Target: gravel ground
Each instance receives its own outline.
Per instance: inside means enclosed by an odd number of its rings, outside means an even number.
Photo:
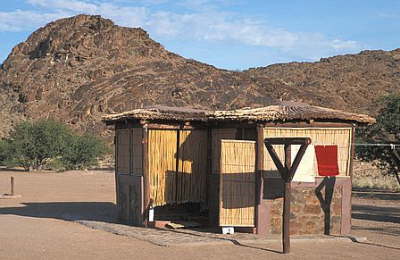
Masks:
[[[171,231],[150,230],[138,231],[138,228],[126,227],[112,223],[115,218],[114,207],[114,177],[112,172],[98,171],[80,171],[61,173],[44,172],[40,173],[30,173],[2,170],[0,174],[0,193],[9,193],[10,176],[15,176],[16,192],[22,197],[13,199],[0,199],[0,259],[171,259],[282,259],[318,259],[322,258],[327,259],[400,259],[400,194],[380,192],[357,192],[353,199],[353,235],[359,237],[367,237],[369,241],[351,242],[347,239],[292,239],[292,253],[286,255],[280,254],[281,246],[280,241],[268,240],[251,241],[246,237],[239,237],[233,241],[207,235],[197,237],[189,232],[175,233],[173,237],[178,240],[171,240]]]

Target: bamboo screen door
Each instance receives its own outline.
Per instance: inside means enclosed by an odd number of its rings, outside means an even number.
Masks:
[[[221,140],[220,167],[220,195],[219,226],[230,226],[253,227],[255,224],[255,213],[256,198],[255,194],[256,188],[256,176],[255,172],[256,168],[256,143],[253,141],[231,140]]]

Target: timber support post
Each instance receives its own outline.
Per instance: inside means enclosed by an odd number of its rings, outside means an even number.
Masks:
[[[148,130],[148,126],[146,122],[144,122],[142,132],[142,158],[143,180],[143,205],[143,225],[146,227],[150,226],[149,225],[149,220],[150,200],[150,180],[148,164],[148,135],[149,131]]]
[[[11,196],[14,196],[14,178],[12,175],[11,180],[11,189],[10,191],[11,193],[10,192]]]
[[[256,152],[256,199],[255,197],[256,205],[255,215],[256,231],[257,234],[267,234],[268,230],[268,220],[262,217],[266,215],[267,209],[263,202],[264,182],[263,176],[264,164],[264,127],[262,124],[258,124],[256,128],[257,133],[256,146],[257,151]]]
[[[291,186],[291,182],[305,152],[309,144],[311,144],[311,138],[296,138],[291,137],[289,138],[268,138],[264,139],[265,145],[284,182],[284,195],[283,208],[282,219],[283,217],[282,226],[282,235],[283,253],[285,254],[290,252],[290,206]],[[284,163],[283,165],[273,147],[273,145],[284,145],[284,152],[285,154]],[[291,151],[291,145],[300,145],[300,148],[294,159],[292,164]]]

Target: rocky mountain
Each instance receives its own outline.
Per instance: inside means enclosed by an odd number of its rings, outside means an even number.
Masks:
[[[35,31],[26,41],[16,45],[0,69],[0,135],[4,136],[15,123],[24,118],[54,118],[64,121],[80,131],[87,131],[105,135],[109,134],[100,120],[102,114],[123,111],[155,104],[225,109],[247,106],[260,106],[267,105],[278,99],[304,102],[312,104],[358,112],[374,112],[373,101],[381,95],[400,91],[400,49],[388,52],[382,51],[365,51],[355,55],[346,55],[323,59],[319,62],[279,64],[266,67],[250,69],[242,72],[224,70],[171,53],[158,43],[152,40],[146,32],[139,28],[129,28],[117,26],[111,21],[97,16],[80,15],[55,21]]]

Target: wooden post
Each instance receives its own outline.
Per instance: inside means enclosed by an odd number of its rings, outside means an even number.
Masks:
[[[263,202],[264,181],[263,177],[264,161],[264,128],[261,124],[257,126],[257,138],[256,145],[257,149],[256,158],[256,203],[255,217],[256,229],[257,234],[266,234],[268,227],[268,220],[266,219],[267,211]]]
[[[352,180],[353,176],[353,165],[355,154],[355,128],[353,125],[351,132],[350,144],[351,146],[350,150],[349,167],[349,175]]]
[[[210,201],[209,201],[212,197],[210,193],[211,191],[209,190],[213,187],[211,177],[212,179],[212,142],[211,144],[212,138],[212,132],[210,127],[208,127],[207,130],[207,169],[206,188],[207,186],[206,198],[207,206],[209,210],[209,212],[211,212],[210,203]],[[210,213],[209,214],[209,219],[210,217]]]
[[[177,132],[176,150],[175,167],[175,200],[174,204],[177,205],[178,205],[178,193],[179,177],[180,173],[179,172],[179,159],[181,155],[180,146],[180,133],[183,128],[183,126],[181,126],[180,129],[176,130]]]
[[[291,146],[290,144],[286,144],[284,145],[285,159],[285,165],[283,165],[287,168],[285,169],[290,169],[291,165]],[[283,176],[287,179],[288,176]],[[288,173],[289,172],[285,173],[288,174]]]
[[[285,254],[290,252],[290,201],[291,187],[291,183],[289,182],[285,182],[284,187],[284,192],[283,211],[282,215],[283,219],[282,234],[283,248],[283,253]]]
[[[117,217],[119,221],[122,219],[121,211],[120,198],[119,187],[119,183],[118,172],[119,174],[118,165],[118,143],[119,139],[118,136],[119,132],[116,123],[115,128],[114,144],[115,154],[115,159],[114,163],[115,171],[115,178],[116,196],[117,213]]]
[[[285,172],[286,176],[284,176],[284,193],[283,210],[282,214],[283,220],[282,233],[283,249],[283,253],[289,253],[290,251],[290,237],[289,239],[290,231],[290,204],[291,186],[291,182],[289,179],[289,170],[291,167],[291,145],[287,143],[284,145],[285,159]]]
[[[142,159],[143,181],[143,205],[143,218],[144,226],[147,227],[149,223],[148,218],[148,214],[150,206],[150,185],[148,161],[148,128],[147,124],[143,124],[142,137]]]
[[[284,195],[283,208],[282,219],[283,217],[282,226],[282,235],[283,253],[289,253],[290,251],[290,204],[291,186],[291,182],[305,152],[307,147],[311,142],[311,138],[265,138],[264,142],[269,153],[277,168],[280,173],[281,177],[284,182]],[[284,145],[284,151],[285,153],[284,166],[277,155],[275,150],[272,145]],[[292,164],[291,163],[291,145],[294,144],[301,145],[299,150]]]
[[[11,196],[14,196],[14,178],[12,175],[11,180]]]

